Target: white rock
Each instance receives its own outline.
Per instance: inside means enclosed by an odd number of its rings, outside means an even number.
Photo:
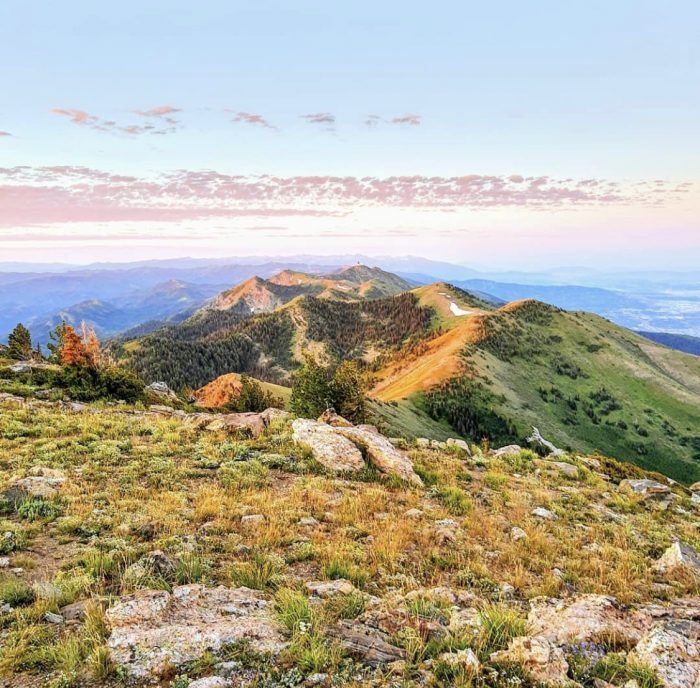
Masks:
[[[691,570],[700,573],[700,555],[688,544],[677,541],[670,546],[656,563],[654,569],[660,572],[664,572],[679,567],[683,567]]]
[[[558,517],[554,513],[543,507],[538,507],[532,510],[531,514],[536,517],[545,520],[556,520]]]

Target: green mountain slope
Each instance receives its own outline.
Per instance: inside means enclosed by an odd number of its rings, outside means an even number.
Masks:
[[[584,451],[597,450],[689,483],[700,478],[700,359],[660,347],[593,314],[565,312],[534,301],[515,303],[481,318],[479,333],[462,349],[462,372],[428,392],[423,399],[434,417],[447,419],[458,430],[479,439],[482,434],[497,442],[514,441],[522,443],[533,425],[560,447]]]

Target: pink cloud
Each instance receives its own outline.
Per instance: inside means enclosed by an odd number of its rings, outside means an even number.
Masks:
[[[4,131],[0,131],[0,137],[10,137],[13,135],[8,132]]]
[[[166,222],[221,217],[249,216],[276,217],[292,216],[331,217],[344,216],[361,207],[386,207],[453,212],[460,210],[517,207],[544,210],[592,206],[659,205],[680,198],[691,190],[688,182],[639,185],[624,185],[604,179],[586,180],[560,179],[546,176],[528,177],[517,175],[467,175],[456,177],[397,176],[380,178],[371,177],[299,176],[291,177],[229,175],[207,170],[195,171],[180,170],[154,177],[120,175],[82,167],[61,166],[34,168],[26,167],[0,168],[0,226],[9,227],[66,222],[154,221]]]
[[[262,115],[244,112],[238,112],[232,121],[235,122],[241,122],[269,129],[278,129],[269,123]]]
[[[402,125],[417,126],[421,124],[422,118],[420,115],[412,114],[405,114],[405,115],[393,117],[390,122],[393,124]]]
[[[181,110],[170,106],[160,106],[147,111],[138,111],[134,113],[149,120],[146,124],[119,124],[113,120],[102,118],[79,109],[53,108],[50,112],[56,115],[67,118],[71,123],[97,131],[116,134],[125,134],[129,136],[136,136],[145,134],[160,135],[172,133],[177,130],[178,121],[168,115]]]
[[[162,105],[143,111],[137,110],[135,113],[149,118],[156,117],[164,117],[172,114],[181,112],[182,110],[178,108],[168,105]]]

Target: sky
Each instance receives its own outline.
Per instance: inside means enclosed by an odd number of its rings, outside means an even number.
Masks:
[[[190,256],[321,254],[417,255],[480,267],[537,270],[564,264],[612,268],[693,268],[700,265],[700,4],[694,1],[482,2],[315,2],[130,0],[114,3],[3,0],[0,8],[0,260],[80,262]]]

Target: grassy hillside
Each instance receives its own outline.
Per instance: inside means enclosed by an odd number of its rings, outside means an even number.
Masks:
[[[370,395],[383,402],[401,401],[400,410],[387,415],[387,422],[411,435],[440,436],[425,420],[427,414],[476,441],[524,443],[533,425],[559,446],[580,451],[600,451],[690,483],[700,476],[700,359],[660,346],[602,318],[584,313],[571,313],[534,301],[515,302],[496,309],[478,297],[441,282],[385,299],[352,300],[299,296],[271,312],[247,317],[232,310],[207,310],[186,322],[125,344],[122,357],[148,381],[163,380],[174,387],[199,387],[224,374],[244,372],[268,382],[286,384],[307,350],[326,363],[350,359],[362,360],[376,380]],[[282,282],[294,282],[300,273],[282,273]],[[415,418],[407,409],[418,408]]]
[[[461,353],[462,373],[426,395],[433,415],[448,418],[459,431],[489,434],[501,441],[523,441],[534,424],[558,446],[584,451],[598,450],[689,483],[700,479],[700,360],[658,346],[593,314],[564,312],[535,302],[520,302],[480,319],[479,327]]]
[[[109,688],[142,685],[183,688],[199,677],[228,676],[232,685],[343,688],[396,685],[408,688],[538,688],[543,685],[523,658],[493,658],[515,638],[529,633],[526,608],[542,596],[560,598],[563,606],[596,595],[615,595],[621,604],[599,634],[559,642],[565,676],[584,688],[595,688],[597,678],[619,688],[637,677],[644,688],[663,688],[651,664],[627,660],[626,653],[639,639],[639,620],[632,641],[617,631],[633,627],[635,611],[652,604],[654,624],[662,607],[687,614],[673,629],[691,638],[690,596],[700,593],[699,579],[687,570],[654,573],[654,564],[676,537],[700,549],[688,491],[673,486],[674,506],[662,510],[623,489],[622,478],[647,476],[634,466],[577,455],[566,456],[568,474],[525,451],[498,458],[474,447],[472,457],[460,450],[403,444],[424,486],[384,478],[369,466],[353,475],[331,473],[292,441],[290,421],[279,421],[257,438],[198,429],[188,416],[165,416],[138,408],[102,405],[72,412],[30,398],[26,404],[2,402],[0,417],[0,494],[10,495],[2,501],[0,553],[8,562],[0,571],[0,684],[14,687]],[[221,596],[244,587],[240,595],[255,596],[255,617],[240,603],[207,608],[206,622],[190,628],[191,593]],[[195,644],[200,634],[212,635],[241,617],[247,629],[243,641]],[[16,497],[15,481],[47,476],[44,495]],[[257,632],[265,625],[285,640],[272,654],[262,650]],[[137,625],[124,652],[122,618]],[[479,659],[475,669],[463,663],[469,652]],[[358,635],[379,650],[358,649]],[[592,647],[591,659],[583,662],[580,647]],[[140,679],[132,674],[143,665],[149,673]],[[130,617],[118,617],[126,602]]]

